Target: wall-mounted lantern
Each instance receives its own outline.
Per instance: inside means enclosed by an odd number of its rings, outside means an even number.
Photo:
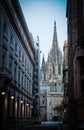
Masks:
[[[11,99],[13,100],[14,99],[14,95],[11,95]]]
[[[29,103],[25,104],[28,106],[29,106]]]
[[[33,106],[30,107],[33,108]]]
[[[21,98],[20,102],[22,105],[23,101],[22,98]]]
[[[1,94],[4,95],[5,95],[5,91],[2,91]]]

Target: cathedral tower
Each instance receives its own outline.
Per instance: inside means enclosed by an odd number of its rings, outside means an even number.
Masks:
[[[54,28],[53,33],[52,46],[50,52],[48,54],[48,58],[46,62],[45,63],[44,56],[43,57],[41,69],[41,74],[40,91],[41,95],[40,98],[41,108],[42,112],[41,110],[41,115],[45,114],[43,112],[45,109],[45,113],[47,114],[47,120],[52,120],[56,113],[56,117],[58,114],[57,110],[55,114],[55,111],[52,109],[62,102],[63,97],[62,80],[62,54],[60,50],[59,50],[57,37],[56,22],[55,20],[54,22]],[[44,100],[45,99],[47,100]]]
[[[53,34],[52,47],[50,53],[51,61],[50,59],[51,67],[51,77],[52,77],[50,81],[51,91],[59,91],[59,86],[58,88],[59,84],[58,86],[59,82],[58,84],[59,80],[59,76],[61,76],[62,61],[61,53],[58,47],[57,33],[56,28],[56,21],[54,21],[54,29]]]
[[[55,63],[58,64],[58,43],[57,36],[56,25],[56,21],[54,21],[54,27],[53,38],[52,47],[52,51]]]
[[[53,38],[51,51],[52,63],[52,70],[53,74],[52,72],[53,76],[56,76],[57,78],[58,72],[58,68],[59,60],[58,47],[57,33],[56,28],[56,21],[54,21],[54,25]]]

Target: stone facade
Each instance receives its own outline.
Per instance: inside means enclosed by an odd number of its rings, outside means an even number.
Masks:
[[[47,92],[47,119],[49,121],[49,120],[54,120],[54,118],[55,116],[58,116],[58,119],[59,119],[59,116],[61,116],[62,119],[62,115],[60,115],[60,113],[56,110],[53,109],[56,106],[60,105],[60,103],[63,101],[63,93],[60,93],[60,92]],[[62,114],[62,113],[61,114]]]
[[[66,40],[64,41],[63,52],[64,52],[63,59],[63,79],[64,93],[64,121],[65,119],[68,123],[68,114],[67,114],[69,110],[68,105],[68,41]]]
[[[36,41],[36,45],[35,49],[36,47],[35,52],[35,61],[34,74],[33,90],[33,98],[34,96],[33,106],[32,113],[34,114],[32,114],[34,118],[36,121],[40,120],[40,93],[39,95],[40,87],[40,50],[39,37],[37,36],[35,43]]]
[[[46,92],[46,100],[45,109],[47,116],[46,114],[47,120],[52,120],[55,115],[54,112],[53,108],[59,103],[60,104],[63,98],[63,93],[62,78],[62,54],[58,46],[57,36],[56,27],[56,22],[54,22],[54,29],[53,36],[52,47],[49,54],[48,53],[48,58],[46,62],[45,63],[44,57],[43,55],[42,66],[40,72],[41,73],[40,76],[40,88],[44,87],[43,88],[43,91],[45,91],[48,86],[49,88],[49,92]],[[41,109],[45,108],[42,106],[42,100],[40,105]],[[42,90],[41,88],[41,92],[43,96]],[[40,99],[41,101],[42,99],[42,95]],[[41,114],[42,116],[42,113]]]
[[[84,0],[67,0],[67,10],[66,14],[67,18],[68,36],[68,71],[69,75],[68,86],[68,90],[69,108],[69,120],[71,124],[71,126],[76,127],[73,129],[84,129],[84,96]]]
[[[33,92],[32,93],[33,87],[33,76],[35,64],[35,58],[34,60],[35,51],[34,42],[30,32],[29,31],[24,18],[20,5],[18,0],[1,0],[0,3],[0,107],[0,121],[1,125],[0,126],[0,130],[9,130],[18,129],[24,127],[28,127],[29,122],[30,123],[32,112]]]

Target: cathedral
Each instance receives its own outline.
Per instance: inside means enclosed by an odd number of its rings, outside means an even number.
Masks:
[[[56,110],[54,108],[62,103],[63,99],[63,94],[62,77],[62,54],[59,48],[58,43],[57,36],[56,25],[56,21],[54,21],[54,28],[53,35],[52,46],[50,51],[48,55],[47,61],[46,62],[43,54],[43,56],[42,63],[40,71],[40,108],[41,114],[40,112],[41,120],[45,120],[49,121],[50,120],[54,120],[52,119],[56,116],[59,116],[59,112]]]

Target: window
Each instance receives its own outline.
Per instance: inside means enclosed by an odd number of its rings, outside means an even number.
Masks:
[[[21,78],[22,83],[21,84],[23,88],[23,71],[22,73],[22,80]]]
[[[24,85],[26,91],[26,75],[25,78],[24,83],[25,81]]]
[[[8,31],[8,27],[6,22],[5,21],[3,30],[5,35],[7,35]]]
[[[29,66],[27,64],[27,72],[29,75]]]
[[[17,73],[17,66],[15,62],[14,67],[14,78],[16,81]]]
[[[14,45],[13,44],[13,35],[11,33],[10,44]]]
[[[20,86],[20,69],[18,69],[18,83]]]
[[[53,75],[55,75],[55,68],[53,64]]]
[[[4,39],[4,43],[7,43],[8,39],[8,27],[7,23],[4,23],[3,32]]]
[[[27,92],[29,92],[29,80],[27,78]]]
[[[5,65],[5,63],[6,53],[3,52],[2,59],[2,67],[6,66]]]
[[[9,63],[9,70],[12,75],[12,64],[13,60],[10,56]]]
[[[25,68],[26,66],[26,57],[25,59]]]
[[[19,47],[19,57],[21,57],[21,49]]]
[[[50,101],[49,103],[50,107],[52,103]]]
[[[57,83],[55,83],[54,86],[55,86],[55,90],[54,90],[56,93],[57,89]]]
[[[22,54],[22,62],[24,65],[24,54]]]
[[[55,86],[57,86],[57,83],[55,83]]]
[[[58,74],[61,75],[61,64],[59,64],[58,69]]]
[[[44,104],[44,99],[42,103]]]
[[[15,52],[17,52],[17,42],[15,42]]]
[[[68,83],[68,71],[66,71],[65,75],[66,73],[66,83]]]

